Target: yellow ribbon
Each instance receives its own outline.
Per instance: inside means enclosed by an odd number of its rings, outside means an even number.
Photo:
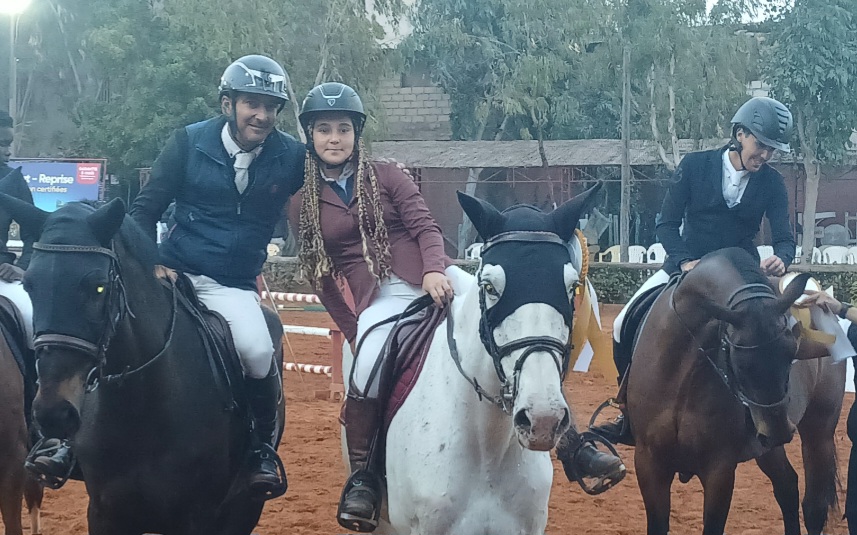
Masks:
[[[574,366],[587,342],[592,346],[593,354],[590,369],[601,373],[606,377],[611,378],[617,376],[618,372],[612,358],[612,350],[609,338],[601,329],[595,315],[592,299],[586,278],[588,274],[589,260],[586,239],[581,231],[577,228],[576,235],[581,247],[582,257],[582,263],[580,273],[580,285],[577,290],[580,299],[571,335],[572,349],[570,357],[570,366]]]

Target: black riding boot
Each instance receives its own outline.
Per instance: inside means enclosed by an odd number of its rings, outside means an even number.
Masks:
[[[252,455],[250,468],[249,487],[252,494],[260,499],[267,500],[280,496],[287,491],[287,482],[285,472],[276,451],[279,429],[277,408],[282,392],[282,382],[276,371],[263,379],[244,378],[254,422],[254,449]]]
[[[70,477],[75,467],[75,459],[70,446],[66,440],[53,438],[41,440],[35,444],[24,466],[40,481],[52,489],[60,489]]]
[[[560,440],[556,450],[558,459],[562,462],[565,473],[569,481],[577,481],[588,494],[599,494],[607,490],[623,479],[626,473],[626,467],[619,457],[611,453],[599,450],[591,439],[596,438],[589,434],[590,441],[576,431],[572,425]],[[593,485],[586,484],[584,480],[595,480]]]
[[[373,452],[378,435],[382,416],[378,400],[370,398],[358,398],[349,396],[345,403],[343,414],[350,464],[352,472],[343,489],[337,514],[337,520],[342,527],[361,533],[374,531],[378,524],[381,506],[381,483],[373,465]]]
[[[619,392],[616,399],[622,412],[615,418],[600,425],[592,427],[591,431],[598,434],[614,444],[622,444],[633,445],[633,439],[631,435],[630,426],[626,420],[624,406],[626,401],[625,396],[625,391],[627,379],[626,375],[629,369],[631,362],[631,356],[629,351],[621,344],[613,339],[613,357],[619,374],[617,380],[619,387]]]

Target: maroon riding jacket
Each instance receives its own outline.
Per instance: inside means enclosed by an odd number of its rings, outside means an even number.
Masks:
[[[432,272],[442,272],[452,263],[445,253],[442,232],[432,216],[419,190],[413,180],[393,163],[372,163],[378,180],[384,218],[390,243],[391,269],[394,274],[411,284],[421,287],[423,275]],[[357,316],[371,304],[378,292],[378,280],[370,273],[362,252],[362,243],[358,223],[358,208],[356,193],[347,207],[329,185],[323,185],[320,197],[320,220],[325,247],[338,271],[343,274],[353,295],[356,311],[349,307],[333,277],[327,276],[322,279],[319,297],[334,321],[349,341],[353,341],[357,334]],[[371,205],[367,203],[366,208],[374,225]],[[367,190],[371,191],[367,172],[365,178]],[[376,251],[372,250],[373,257],[377,258]]]

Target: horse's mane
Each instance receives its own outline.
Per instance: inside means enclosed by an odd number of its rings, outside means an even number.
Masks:
[[[770,282],[761,270],[758,262],[752,255],[742,248],[733,247],[715,251],[706,256],[714,258],[721,257],[730,262],[739,274],[744,283],[751,284],[764,284],[774,289]]]

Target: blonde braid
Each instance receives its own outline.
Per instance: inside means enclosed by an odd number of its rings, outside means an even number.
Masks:
[[[358,208],[358,225],[361,236],[362,253],[370,273],[378,279],[388,278],[391,274],[390,261],[391,255],[387,228],[384,222],[379,183],[373,167],[369,161],[362,139],[358,142],[357,157],[358,166],[354,176],[355,192]],[[300,227],[299,232],[300,250],[299,257],[302,269],[313,286],[324,276],[337,271],[324,246],[320,221],[320,191],[324,184],[320,179],[321,171],[318,166],[317,158],[308,152],[305,163],[304,187],[300,215]],[[368,174],[371,191],[367,191],[364,175]],[[367,206],[367,198],[371,208],[371,216]]]
[[[364,259],[370,272],[377,278],[382,279],[387,278],[391,275],[390,260],[390,248],[386,225],[383,219],[383,207],[381,200],[379,183],[373,167],[368,158],[362,138],[358,143],[358,166],[355,177],[355,188],[358,204],[358,216]],[[371,192],[367,191],[364,176],[368,173]],[[367,196],[371,204],[372,212],[371,218],[366,206]],[[377,257],[373,257],[372,246]],[[377,273],[375,267],[376,260],[378,264]],[[374,229],[372,224],[374,219]]]
[[[299,257],[301,266],[305,274],[314,287],[323,276],[330,274],[333,270],[333,264],[325,249],[321,233],[319,195],[322,184],[320,182],[320,171],[315,157],[308,151],[305,161],[304,187],[300,215],[300,223],[299,234],[300,248]]]

